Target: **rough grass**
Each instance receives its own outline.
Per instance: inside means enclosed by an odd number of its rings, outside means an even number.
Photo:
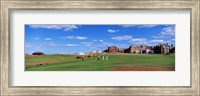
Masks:
[[[113,67],[122,66],[129,66],[131,67],[138,66],[142,67],[140,66],[146,67],[144,66],[157,67],[175,67],[175,56],[173,55],[152,54],[142,54],[138,55],[134,54],[107,54],[108,58],[109,58],[106,62],[106,60],[103,61],[102,59],[98,60],[97,57],[90,57],[83,61],[80,59],[76,59],[76,55],[55,55],[35,56],[27,56],[26,55],[25,60],[27,67],[24,69],[27,71],[116,71],[118,70],[113,70]],[[49,64],[45,65],[42,65],[38,67],[34,66],[34,63],[38,63],[36,62],[45,62]],[[60,62],[49,62],[47,61],[51,60],[62,61]],[[32,63],[33,65],[28,65],[28,63]],[[129,71],[133,71],[135,70],[131,70]]]

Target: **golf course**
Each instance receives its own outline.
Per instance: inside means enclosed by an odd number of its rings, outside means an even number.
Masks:
[[[80,55],[73,55],[67,54],[63,55],[59,54],[54,54],[50,55],[43,55],[39,56],[35,55],[25,55],[25,71],[175,71],[175,55],[173,54],[168,55],[158,54],[108,54],[100,55],[88,56],[84,56],[84,58],[77,58],[82,56]]]

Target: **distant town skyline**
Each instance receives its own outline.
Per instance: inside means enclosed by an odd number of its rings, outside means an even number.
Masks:
[[[25,53],[27,54],[31,54],[34,52],[42,52],[46,54],[53,54],[60,53],[64,54],[81,53],[90,52],[94,50],[103,50],[107,49],[108,46],[116,46],[119,48],[128,48],[131,44],[138,45],[145,45],[152,46],[158,44],[164,44],[166,43],[175,45],[175,25],[171,24],[161,25],[160,24],[156,25],[144,25],[146,24],[140,25],[136,24],[128,25],[79,25],[57,24],[37,24],[31,25],[25,25]]]

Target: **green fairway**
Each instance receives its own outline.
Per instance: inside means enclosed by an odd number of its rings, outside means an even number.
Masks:
[[[112,68],[119,66],[124,66],[129,67],[140,66],[163,67],[175,67],[175,56],[173,55],[152,54],[154,55],[147,54],[135,55],[136,54],[126,55],[122,55],[108,54],[105,56],[108,56],[108,60],[102,60],[102,55],[99,61],[97,58],[99,58],[97,56],[91,57],[86,57],[88,58],[84,60],[80,59],[76,59],[77,55],[54,55],[34,56],[26,56],[25,58],[26,66],[25,70],[28,71],[118,71]],[[43,64],[39,66],[34,66],[37,64]],[[47,65],[45,64],[46,62],[47,64]]]

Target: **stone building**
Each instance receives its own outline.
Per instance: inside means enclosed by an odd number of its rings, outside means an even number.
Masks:
[[[118,48],[118,52],[125,53],[125,50],[127,49],[123,48]]]
[[[132,45],[128,48],[130,54],[131,53],[135,53],[136,48],[134,47],[136,46]]]
[[[162,47],[162,51],[163,49],[162,54],[168,54],[170,51],[170,46],[168,44],[164,44]]]
[[[102,53],[102,51],[100,50],[93,50],[92,53]]]
[[[148,47],[144,45],[142,46],[136,46],[132,45],[128,48],[129,52],[129,53],[133,53],[138,54],[146,53],[146,51]]]
[[[128,48],[118,48],[115,46],[111,46],[107,48],[109,49],[104,50],[104,52],[113,53],[119,52],[123,53],[127,53],[140,54],[155,54],[153,53],[158,54],[164,54],[175,53],[175,47],[174,47],[169,48],[171,47],[167,44],[158,44],[154,46],[139,45],[139,46],[130,45]]]
[[[35,52],[33,53],[31,54],[33,55],[46,55],[42,52]]]
[[[114,53],[118,52],[118,50],[116,46],[112,46],[108,47],[108,52],[110,53]]]
[[[167,44],[159,44],[155,46],[154,47],[154,53],[159,54],[168,54],[170,51],[170,46]]]
[[[145,54],[147,52],[148,46],[144,45],[142,46],[141,47],[141,54]]]

